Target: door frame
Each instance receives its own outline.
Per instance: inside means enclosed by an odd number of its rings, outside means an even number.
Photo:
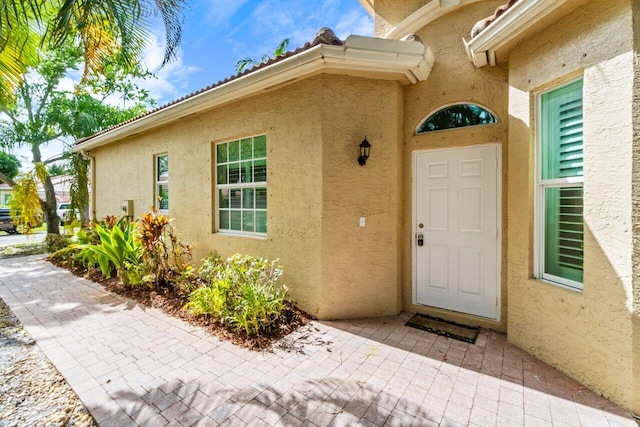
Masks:
[[[487,318],[468,313],[456,312],[469,316],[500,321],[502,310],[502,272],[501,268],[502,262],[502,234],[503,230],[502,215],[502,144],[498,143],[485,143],[456,147],[416,150],[412,151],[412,207],[411,230],[411,245],[412,293],[412,302],[413,306],[431,307],[417,302],[417,262],[416,241],[418,232],[417,229],[417,193],[418,189],[417,174],[417,156],[424,153],[461,150],[473,148],[490,147],[495,147],[496,153],[496,210],[497,240],[496,269],[497,275],[496,314],[496,318]],[[440,307],[433,307],[442,310],[448,310]]]

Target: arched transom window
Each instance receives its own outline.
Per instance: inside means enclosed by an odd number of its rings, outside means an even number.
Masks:
[[[484,108],[474,104],[455,104],[440,109],[427,117],[416,130],[417,134],[442,130],[498,123],[497,117],[492,113]]]

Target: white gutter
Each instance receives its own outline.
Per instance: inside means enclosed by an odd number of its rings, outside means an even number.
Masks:
[[[87,218],[92,218],[90,219],[96,220],[95,216],[96,208],[96,191],[95,187],[96,179],[95,160],[95,156],[92,156],[83,149],[81,149],[80,154],[85,158],[89,159],[90,163],[91,178],[90,180],[91,194],[89,204],[89,214]]]
[[[463,42],[468,55],[476,67],[482,67],[487,65],[496,66],[496,51],[513,41],[524,32],[551,14],[570,0],[521,0],[514,4],[486,28],[468,42],[463,37]]]
[[[108,131],[89,138],[73,147],[74,152],[87,151],[202,111],[293,81],[331,70],[364,72],[378,74],[387,74],[389,78],[404,82],[408,81],[413,83],[427,79],[433,66],[434,58],[431,50],[417,41],[400,41],[358,36],[349,36],[343,46],[338,46],[322,44],[243,76],[205,91]]]
[[[389,31],[384,36],[385,39],[400,39],[416,32],[427,25],[446,14],[460,8],[483,0],[433,0],[410,15]]]

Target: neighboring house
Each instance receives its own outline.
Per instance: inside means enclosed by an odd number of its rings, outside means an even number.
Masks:
[[[70,186],[72,181],[72,177],[68,175],[60,175],[56,176],[52,176],[51,180],[53,184],[56,196],[57,204],[68,203],[70,200]],[[45,193],[44,188],[41,183],[38,183],[38,188],[37,186],[38,194],[41,199],[45,200]]]
[[[291,294],[300,307],[322,319],[389,315],[401,311],[420,312],[507,332],[509,340],[627,408],[640,414],[640,60],[640,2],[633,0],[523,0],[515,1],[449,0],[359,0],[374,17],[376,38],[352,36],[342,43],[325,30],[309,45],[77,143],[77,148],[92,158],[96,215],[118,215],[124,200],[138,217],[161,195],[160,209],[168,212],[185,239],[197,242],[201,257],[213,249],[226,256],[236,252],[280,259]],[[371,143],[370,156],[363,167],[357,162],[364,137]],[[513,381],[536,382],[522,366]]]
[[[12,187],[5,183],[0,183],[0,207],[8,207],[9,199],[12,192]]]
[[[67,175],[53,176],[51,179],[55,189],[57,204],[70,202],[70,189],[71,177]],[[0,206],[6,207],[10,196],[12,192],[12,188],[6,183],[0,183]],[[37,190],[40,197],[44,200],[44,190],[42,184],[38,183]]]

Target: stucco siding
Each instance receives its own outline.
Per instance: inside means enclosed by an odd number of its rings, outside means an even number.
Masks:
[[[323,99],[323,202],[322,249],[323,271],[322,306],[320,318],[341,318],[397,314],[400,310],[399,285],[400,255],[397,250],[399,234],[401,189],[398,172],[400,157],[399,131],[402,125],[397,112],[402,109],[402,87],[395,82],[359,79],[336,76],[325,76]],[[366,137],[372,145],[370,158],[365,166],[360,166],[357,161],[359,143]],[[359,217],[365,217],[365,227],[359,227]]]
[[[634,409],[636,414],[640,414],[640,2],[632,2],[634,73],[632,109],[633,144],[633,183],[632,194],[633,244],[634,248],[632,253],[633,271],[633,336],[632,340],[633,346],[632,376],[634,379],[632,400],[637,403]]]
[[[317,77],[271,92],[189,117],[153,131],[95,151],[97,206],[96,215],[100,217],[119,214],[120,200],[134,199],[134,216],[140,216],[153,202],[154,180],[153,155],[165,152],[169,154],[170,217],[175,218],[174,224],[183,240],[196,242],[196,263],[213,249],[226,258],[235,252],[281,260],[285,273],[281,281],[290,287],[292,299],[311,314],[317,314],[320,300],[321,271],[322,161],[321,108],[322,76]],[[241,137],[261,134],[267,135],[268,201],[268,232],[266,238],[244,237],[214,233],[213,149],[215,144]]]
[[[632,285],[631,158],[633,135],[629,122],[632,115],[633,60],[630,1],[592,2],[570,14],[520,45],[511,52],[509,67],[509,202],[508,263],[509,297],[508,336],[511,341],[615,401],[629,408],[639,405],[632,397],[633,367],[631,305]],[[584,290],[580,292],[566,289],[534,279],[534,203],[537,94],[579,77],[584,79]]]
[[[170,215],[183,240],[196,242],[196,262],[213,249],[225,257],[237,252],[280,260],[285,272],[282,280],[291,290],[291,297],[301,308],[320,318],[346,318],[394,314],[400,311],[398,238],[400,187],[398,172],[400,115],[402,87],[396,82],[330,75],[320,75],[274,91],[189,117],[158,129],[94,151],[96,176],[97,216],[118,215],[121,200],[134,199],[134,216],[140,216],[154,201],[154,155],[167,152],[169,156]],[[215,185],[212,181],[215,144],[247,136],[266,134],[268,150],[268,232],[265,238],[214,233]],[[366,166],[360,167],[357,162],[359,144],[366,135],[372,143],[372,157]],[[361,215],[367,219],[365,227],[358,226]]]
[[[508,117],[507,108],[507,66],[476,69],[466,55],[461,39],[468,36],[470,30],[477,21],[491,14],[502,1],[491,1],[473,4],[447,14],[420,30],[417,34],[434,51],[435,63],[429,79],[414,85],[405,86],[404,93],[403,152],[402,164],[403,184],[403,224],[401,240],[402,245],[403,279],[403,306],[406,311],[427,313],[464,323],[479,325],[502,331],[506,331],[506,318],[507,300],[505,267],[506,263],[506,233],[507,213],[506,209],[507,134]],[[502,253],[501,292],[501,318],[500,322],[412,303],[413,281],[412,249],[414,245],[413,230],[413,153],[417,151],[488,144],[489,143],[501,144],[503,164],[502,189]],[[427,116],[445,106],[458,103],[474,103],[487,108],[498,116],[501,121],[497,124],[433,132],[416,135],[415,130]]]
[[[429,0],[404,0],[400,1],[394,0],[375,0],[374,7],[374,34],[378,37],[383,37],[388,31],[392,29],[407,17],[421,7],[429,3]],[[440,0],[431,0],[435,2]]]

